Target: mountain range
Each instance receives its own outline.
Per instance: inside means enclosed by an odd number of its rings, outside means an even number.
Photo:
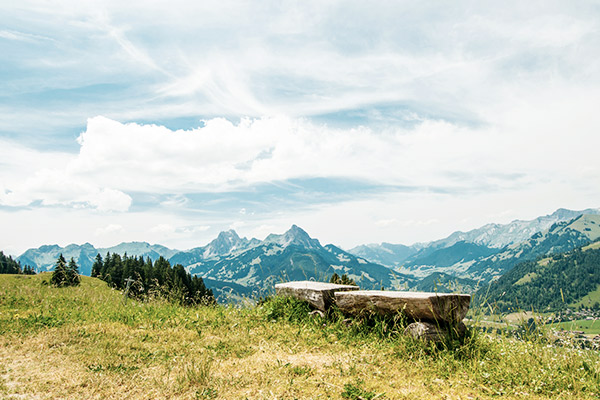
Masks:
[[[521,262],[535,259],[541,256],[569,251],[577,247],[587,244],[600,238],[600,214],[582,214],[569,221],[556,222],[545,230],[536,232],[526,240],[506,246],[500,249],[491,248],[467,242],[459,242],[449,247],[421,253],[424,254],[406,261],[403,265],[395,268],[398,272],[423,278],[435,273],[442,273],[457,277],[471,279],[484,284],[493,281]]]
[[[283,234],[271,234],[263,240],[242,238],[233,230],[221,232],[218,237],[206,245],[185,251],[172,250],[160,245],[152,245],[142,242],[122,243],[114,247],[97,249],[88,243],[81,245],[72,244],[65,247],[54,245],[28,250],[16,259],[22,263],[33,266],[38,271],[51,271],[60,253],[69,260],[72,256],[77,260],[81,273],[89,276],[96,254],[104,256],[107,252],[147,257],[154,259],[162,256],[173,264],[181,264],[192,274],[200,276],[206,280],[207,286],[213,288],[217,296],[232,293],[238,295],[269,295],[275,283],[290,280],[328,280],[335,272],[339,275],[346,274],[364,288],[407,288],[416,282],[415,277],[403,275],[384,266],[353,255],[331,244],[322,246],[318,240],[310,237],[301,227],[294,225]]]
[[[82,274],[89,275],[96,254],[115,253],[154,258],[162,257],[174,264],[181,264],[191,273],[203,277],[216,294],[224,296],[229,293],[254,297],[269,293],[277,282],[291,280],[328,280],[333,273],[346,274],[364,288],[407,289],[429,291],[459,291],[471,293],[479,287],[497,279],[519,263],[547,254],[567,251],[600,238],[600,211],[596,209],[577,211],[559,209],[555,213],[527,221],[514,221],[505,225],[491,224],[466,232],[455,232],[446,238],[428,243],[418,243],[410,246],[387,243],[364,245],[346,251],[332,244],[323,245],[295,224],[283,234],[271,234],[263,240],[242,238],[233,230],[222,232],[207,245],[182,251],[143,242],[124,243],[108,248],[96,248],[88,243],[81,245],[72,244],[65,247],[50,245],[28,250],[16,259],[23,265],[29,265],[40,271],[52,270],[60,252],[66,259],[75,258]]]
[[[555,223],[568,221],[584,214],[600,214],[600,209],[588,209],[577,211],[561,208],[551,214],[538,217],[529,221],[516,220],[506,224],[499,224],[491,223],[466,232],[458,231],[442,239],[426,243],[417,243],[410,246],[388,243],[360,245],[349,250],[349,252],[357,256],[366,258],[390,267],[396,267],[401,265],[406,261],[412,262],[438,250],[448,248],[460,242],[472,243],[490,248],[498,249],[527,240],[534,234],[548,229]]]

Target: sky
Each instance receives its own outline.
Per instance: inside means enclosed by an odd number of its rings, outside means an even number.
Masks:
[[[200,1],[21,1],[2,6],[0,26],[0,250],[15,255],[44,244],[90,243],[103,248],[125,241],[145,241],[183,250],[207,244],[222,230],[235,229],[241,236],[263,238],[270,233],[282,233],[295,223],[322,242],[349,248],[364,243],[387,242],[409,244],[439,239],[455,231],[549,214],[559,208],[580,209],[600,207],[600,5],[595,1],[428,1]]]

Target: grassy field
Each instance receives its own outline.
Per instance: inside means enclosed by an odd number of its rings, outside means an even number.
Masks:
[[[124,305],[122,293],[110,289],[100,280],[83,277],[81,287],[56,288],[43,284],[49,275],[27,276],[0,275],[0,398],[7,399],[381,399],[484,399],[500,397],[510,399],[597,399],[600,394],[600,357],[597,352],[565,347],[552,347],[541,341],[524,341],[471,331],[463,342],[449,342],[439,347],[397,335],[397,327],[371,321],[349,324],[337,315],[325,320],[307,316],[305,304],[285,299],[277,299],[256,307],[237,308],[224,306],[187,308],[160,301],[142,302],[130,300]]]
[[[578,320],[553,324],[552,325],[555,329],[571,331],[582,331],[586,334],[591,335],[596,335],[600,334],[600,320],[584,320]]]

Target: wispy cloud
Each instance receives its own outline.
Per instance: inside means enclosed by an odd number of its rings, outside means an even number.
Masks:
[[[27,33],[17,31],[7,30],[0,30],[0,38],[5,39],[26,42],[30,42],[51,41],[55,41],[52,38],[45,36]]]
[[[468,210],[488,216],[515,209],[508,219],[536,202],[548,213],[551,207],[590,203],[600,196],[596,184],[600,176],[596,150],[600,144],[600,119],[596,109],[600,101],[599,10],[590,2],[433,3],[390,2],[378,4],[309,1],[300,3],[172,0],[169,4],[108,0],[93,2],[26,0],[4,8],[0,18],[0,161],[0,205],[11,211],[10,218],[46,215],[44,221],[55,221],[48,211],[81,216],[128,219],[97,222],[90,230],[102,229],[111,224],[124,227],[112,236],[127,239],[137,231],[131,227],[152,216],[153,222],[138,232],[173,241],[213,232],[237,223],[245,232],[282,231],[290,222],[310,224],[327,237],[329,227],[343,222],[342,210],[374,238],[410,230],[417,236],[445,223],[444,212],[423,218],[412,215],[412,209],[422,212],[441,203],[456,210],[456,221],[466,220]],[[439,220],[436,224],[404,226],[402,222]],[[157,225],[172,228],[152,231]]]

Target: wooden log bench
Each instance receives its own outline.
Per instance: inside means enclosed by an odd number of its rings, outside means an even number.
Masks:
[[[275,285],[277,295],[290,296],[306,301],[318,310],[324,312],[335,303],[343,313],[349,316],[357,316],[375,314],[391,316],[401,314],[414,321],[406,327],[404,333],[420,339],[438,341],[442,340],[450,334],[457,336],[463,335],[467,331],[462,321],[468,312],[471,296],[466,294],[431,293],[425,292],[391,291],[359,290],[358,286],[343,285],[310,281],[295,281]]]
[[[418,320],[423,320],[441,323],[457,323],[462,321],[469,309],[470,295],[460,294],[396,291],[378,291],[363,290],[350,292],[335,292],[336,304],[345,315],[359,315],[365,313],[373,313],[383,315],[391,315],[402,313],[411,319]]]
[[[450,336],[464,336],[466,328],[462,321],[466,315],[470,302],[470,295],[462,294],[431,293],[423,292],[383,291],[355,291],[346,293],[339,292],[335,294],[337,305],[343,313],[355,316],[368,313],[383,315],[393,315],[401,313],[416,321],[407,326],[404,333],[418,339],[439,342]]]
[[[355,291],[359,289],[358,286],[336,284],[311,281],[296,281],[284,283],[275,284],[276,295],[291,296],[306,301],[319,310],[324,312],[336,301],[334,294],[335,292]]]

